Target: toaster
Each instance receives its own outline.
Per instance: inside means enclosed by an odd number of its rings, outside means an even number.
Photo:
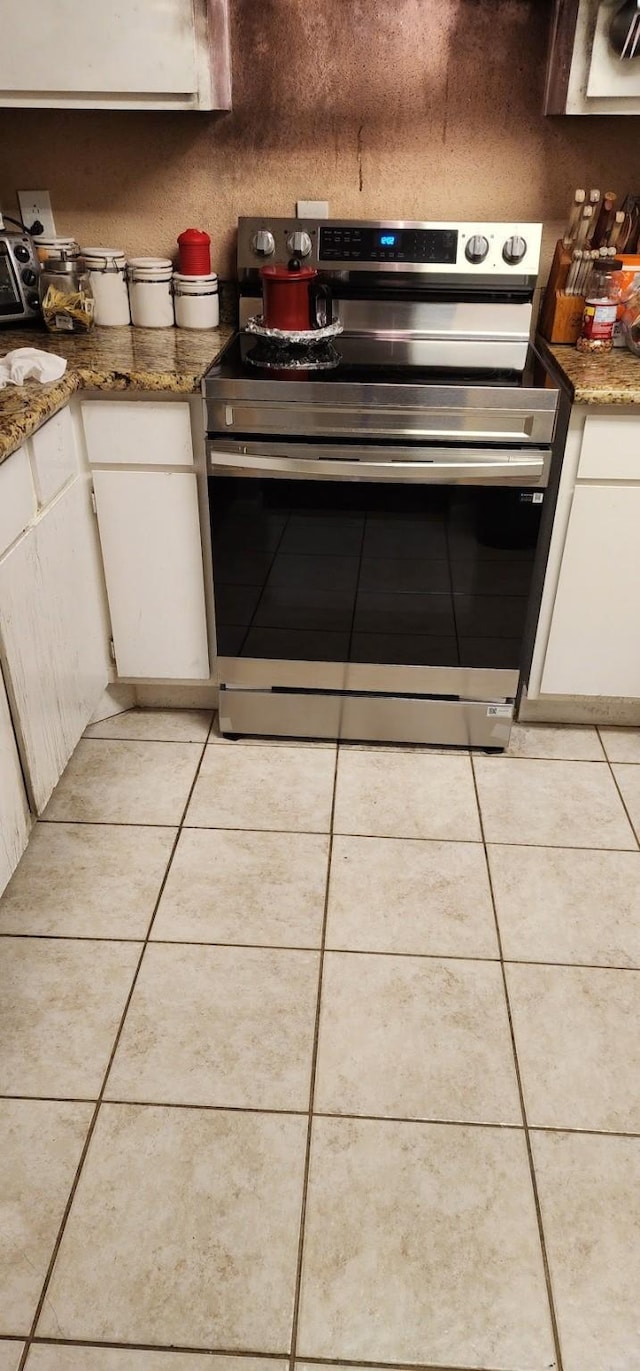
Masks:
[[[30,321],[41,317],[39,286],[40,264],[33,241],[28,233],[11,232],[3,228],[0,232],[0,326]]]

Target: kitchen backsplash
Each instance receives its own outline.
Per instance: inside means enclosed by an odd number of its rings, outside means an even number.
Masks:
[[[551,249],[574,185],[596,184],[623,190],[634,180],[637,159],[631,119],[543,117],[542,105],[550,0],[280,0],[232,0],[234,109],[231,114],[137,113],[85,111],[0,110],[0,204],[10,213],[18,187],[49,187],[59,232],[72,232],[84,243],[113,243],[131,254],[175,252],[175,235],[188,224],[200,224],[211,233],[213,262],[223,273],[231,270],[234,226],[239,214],[290,214],[298,197],[328,198],[333,216],[439,218],[458,217],[544,219]]]

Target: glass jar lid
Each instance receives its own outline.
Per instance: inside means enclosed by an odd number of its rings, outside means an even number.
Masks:
[[[83,273],[84,267],[79,262],[77,257],[70,259],[65,258],[49,257],[42,265],[42,275],[45,276],[49,274],[61,275],[65,274],[72,275],[79,275]]]

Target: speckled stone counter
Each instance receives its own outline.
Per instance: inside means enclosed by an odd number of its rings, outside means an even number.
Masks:
[[[593,406],[610,405],[640,405],[640,359],[626,349],[614,349],[611,353],[601,356],[591,356],[579,353],[575,347],[542,343],[542,349],[552,359],[569,389],[574,403]]]
[[[0,463],[50,417],[65,405],[77,389],[101,391],[173,392],[184,395],[198,393],[205,372],[219,356],[234,330],[229,325],[215,330],[197,331],[172,329],[96,328],[86,335],[53,335],[42,329],[6,329],[0,335],[0,355],[19,347],[33,347],[65,357],[69,364],[62,380],[43,385],[36,381],[28,381],[21,387],[9,385],[0,390]]]

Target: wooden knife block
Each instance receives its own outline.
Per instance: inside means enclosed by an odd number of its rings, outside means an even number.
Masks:
[[[559,344],[575,344],[580,334],[585,302],[583,297],[565,295],[564,291],[572,262],[572,255],[564,248],[562,240],[558,240],[543,301],[539,322],[539,331],[547,341]]]
[[[560,239],[557,244],[541,309],[538,327],[542,336],[550,342],[560,344],[575,344],[580,334],[585,301],[582,296],[565,296],[564,290],[573,258]],[[640,274],[640,255],[620,253],[617,258],[623,263],[624,275],[620,277],[620,285],[629,288],[636,274]]]

